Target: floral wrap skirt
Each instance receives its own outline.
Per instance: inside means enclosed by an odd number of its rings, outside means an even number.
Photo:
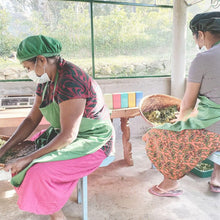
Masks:
[[[143,139],[146,143],[146,151],[149,158],[156,168],[166,177],[170,179],[177,180],[179,179],[189,172],[200,162],[204,160],[211,154],[216,151],[220,150],[220,135],[203,129],[199,129],[195,130],[190,129],[179,131],[172,131],[160,129],[153,128],[143,136]]]

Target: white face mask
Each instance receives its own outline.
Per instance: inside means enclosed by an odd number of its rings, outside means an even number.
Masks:
[[[205,47],[204,45],[201,49],[197,43],[196,46],[197,49],[200,53],[203,52],[207,51],[206,45]]]
[[[39,77],[37,75],[35,71],[36,63],[35,64],[34,70],[30,71],[28,75],[28,77],[36,83],[38,84],[42,84],[50,81],[50,79],[48,75],[45,71],[45,66],[44,69],[44,74]]]
[[[50,81],[50,79],[47,73],[45,73],[39,77],[37,76],[34,70],[33,70],[29,72],[28,77],[36,83],[38,84],[42,84]]]

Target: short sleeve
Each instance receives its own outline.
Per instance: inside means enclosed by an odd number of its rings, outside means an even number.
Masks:
[[[190,82],[201,83],[204,76],[205,70],[204,65],[203,58],[199,53],[194,60],[192,62],[189,70],[188,81]]]
[[[43,85],[42,84],[38,84],[37,86],[36,93],[38,96],[42,96],[43,90]]]
[[[84,99],[88,98],[90,94],[89,87],[89,81],[87,75],[81,69],[73,67],[73,68],[67,71],[64,71],[63,75],[59,81],[58,85],[57,98],[58,103],[60,103],[63,101],[70,100],[68,99],[84,98]]]

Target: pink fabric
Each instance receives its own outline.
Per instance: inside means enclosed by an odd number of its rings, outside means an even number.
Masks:
[[[101,149],[94,153],[79,158],[63,161],[49,162],[36,164],[29,169],[20,187],[14,187],[18,195],[18,205],[20,209],[29,212],[42,215],[49,215],[54,213],[60,210],[65,205],[78,181],[82,177],[88,175],[97,169],[106,157],[103,151]]]
[[[34,135],[32,136],[30,140],[33,141],[34,141],[42,134],[47,130],[45,129],[42,130]]]

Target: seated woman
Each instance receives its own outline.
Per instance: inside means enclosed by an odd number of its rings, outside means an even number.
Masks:
[[[198,54],[192,63],[190,68],[186,90],[182,101],[179,115],[175,124],[165,124],[152,129],[143,136],[143,140],[146,141],[146,150],[149,158],[156,167],[164,176],[164,180],[158,185],[153,186],[148,192],[158,196],[177,196],[183,193],[178,188],[178,180],[194,168],[198,163],[203,161],[211,154],[216,151],[220,150],[220,71],[220,64],[219,60],[220,54],[220,12],[211,12],[196,15],[191,21],[190,25],[195,41],[199,48],[206,47],[207,51]],[[214,192],[220,192],[220,166],[215,164],[210,183],[210,190]],[[196,117],[190,117],[197,102],[198,97],[200,101],[198,108],[198,113]]]
[[[104,104],[104,99],[100,88],[96,82],[87,74],[81,69],[72,63],[66,61],[59,56],[61,49],[61,43],[55,39],[41,35],[27,37],[21,42],[17,51],[17,57],[21,63],[27,70],[31,79],[38,83],[36,92],[36,96],[34,104],[29,114],[24,120],[12,136],[0,150],[0,158],[19,143],[25,140],[34,130],[40,122],[43,116],[50,122],[51,126],[36,140],[37,150],[28,156],[25,156],[7,164],[4,169],[7,171],[11,170],[13,177],[11,182],[15,187],[18,197],[18,206],[22,210],[40,215],[50,215],[52,220],[57,220],[66,219],[61,209],[69,198],[80,177],[86,176],[96,170],[112,150],[114,129],[110,120],[110,116],[108,110]]]

